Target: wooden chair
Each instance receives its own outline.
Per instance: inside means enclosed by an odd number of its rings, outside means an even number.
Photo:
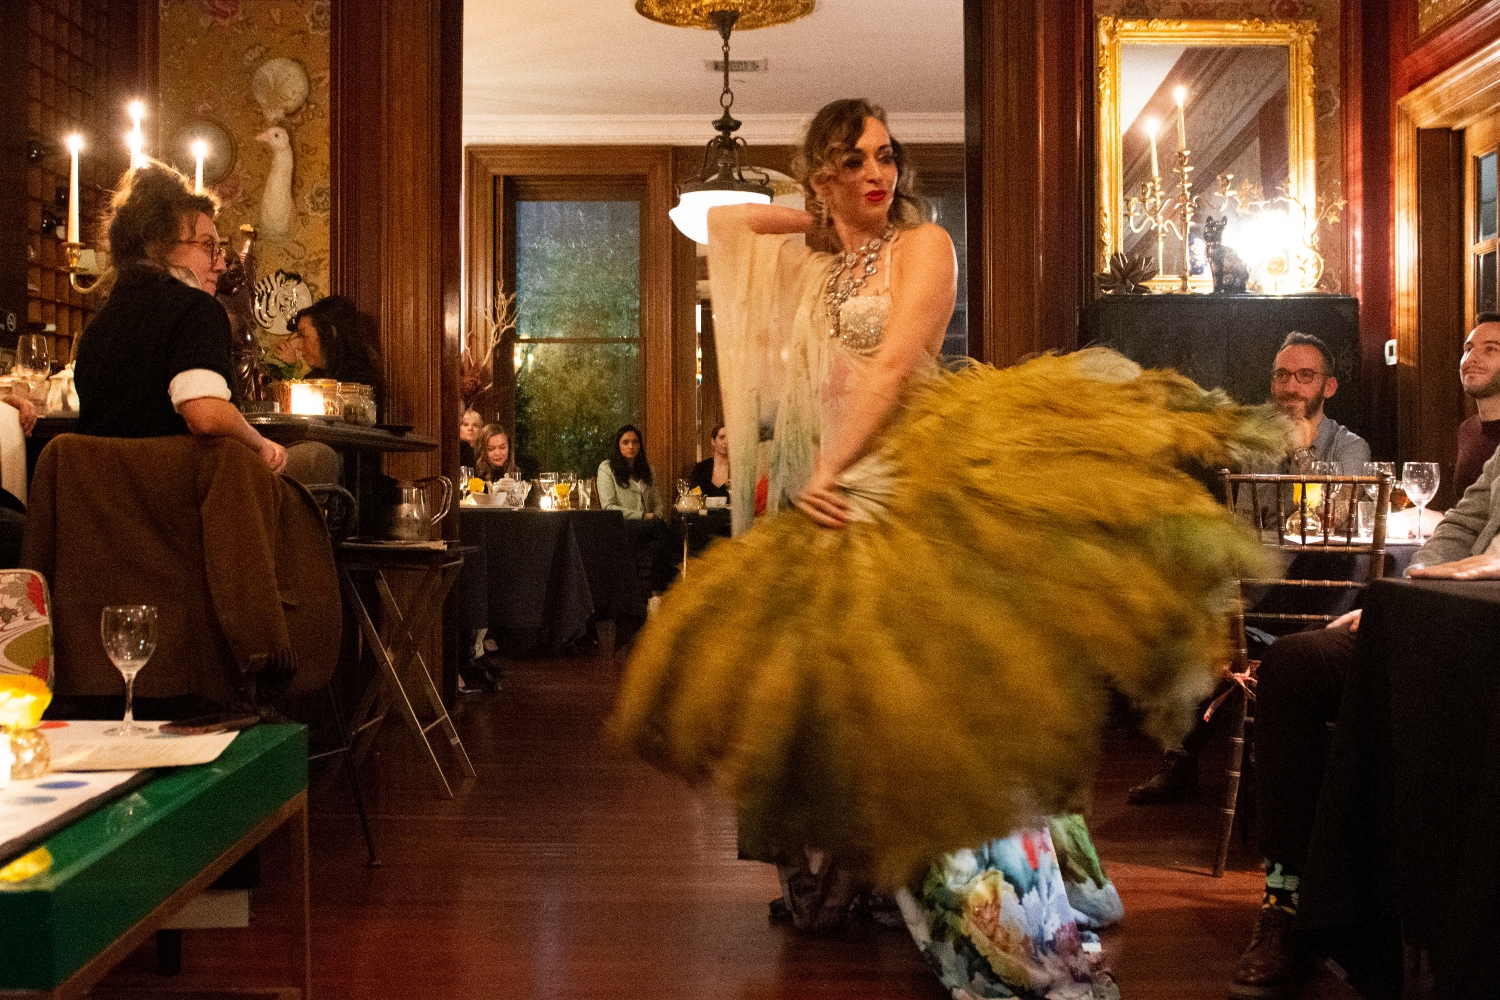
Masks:
[[[1213,873],[1216,878],[1224,874],[1238,804],[1247,723],[1254,725],[1249,705],[1253,700],[1257,661],[1249,660],[1246,621],[1262,622],[1284,629],[1331,622],[1339,615],[1326,609],[1293,612],[1264,610],[1264,596],[1247,610],[1246,590],[1254,587],[1287,591],[1303,603],[1341,591],[1354,593],[1384,574],[1386,525],[1393,478],[1385,472],[1370,476],[1235,474],[1222,470],[1224,497],[1229,508],[1249,517],[1265,543],[1293,556],[1321,552],[1337,556],[1346,573],[1322,572],[1319,578],[1269,579],[1240,579],[1237,599],[1230,620],[1232,656],[1227,671],[1230,687],[1211,704],[1205,719],[1232,698],[1231,754],[1221,811],[1222,816]],[[1369,503],[1370,535],[1361,534],[1360,505]]]

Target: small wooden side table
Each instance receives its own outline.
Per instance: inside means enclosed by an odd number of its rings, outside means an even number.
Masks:
[[[450,544],[442,548],[407,547],[402,545],[352,541],[343,543],[338,549],[339,573],[344,594],[379,667],[354,713],[350,730],[357,761],[367,756],[375,735],[393,704],[426,752],[446,796],[453,799],[453,791],[429,735],[434,729],[441,729],[465,778],[477,775],[420,651],[420,641],[439,625],[444,601],[469,554],[477,551],[474,547]],[[392,641],[387,645],[355,581],[360,573],[373,580],[384,622]],[[405,607],[398,601],[389,584],[388,573],[416,574],[417,582]],[[423,702],[432,715],[425,722],[419,714],[418,707]]]

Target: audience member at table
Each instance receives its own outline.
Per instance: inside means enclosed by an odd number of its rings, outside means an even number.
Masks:
[[[713,430],[710,436],[713,452],[711,456],[695,464],[690,475],[689,486],[698,489],[702,496],[729,498],[729,481],[730,475],[727,431],[724,424],[720,423]]]
[[[650,547],[652,558],[651,585],[654,592],[663,592],[676,576],[676,538],[664,520],[664,506],[653,481],[652,471],[645,457],[641,434],[635,426],[627,425],[617,432],[611,455],[599,465],[597,476],[597,487],[601,508],[622,510],[628,532],[633,540]]]
[[[482,429],[484,425],[482,415],[475,409],[466,409],[462,414],[459,426],[459,463],[461,467],[471,468],[475,467],[477,457],[476,450]]]
[[[1256,669],[1255,742],[1256,779],[1254,785],[1259,816],[1261,849],[1267,872],[1263,903],[1252,938],[1236,970],[1232,996],[1264,996],[1294,990],[1311,966],[1292,934],[1305,858],[1310,838],[1330,739],[1327,725],[1337,719],[1344,681],[1356,657],[1356,637],[1362,612],[1356,610],[1325,627],[1284,636],[1270,646]],[[1500,489],[1495,488],[1500,469],[1499,451],[1484,464],[1479,478],[1444,516],[1427,543],[1415,554],[1408,576],[1465,580],[1500,579]]]
[[[516,463],[508,435],[503,427],[498,424],[490,424],[483,427],[477,436],[477,440],[484,443],[474,463],[475,476],[487,482],[498,480],[516,474]]]
[[[20,550],[26,521],[25,514],[25,505],[15,494],[0,488],[0,568],[11,568],[19,565]],[[38,416],[35,404],[23,393],[12,391],[4,396],[0,396],[0,403],[4,403],[16,410],[22,435],[30,437]],[[17,454],[16,461],[19,471],[25,473],[24,455]]]
[[[294,321],[300,356],[310,367],[307,378],[323,378],[372,386],[378,411],[383,409],[384,399],[383,363],[377,338],[368,320],[362,317],[352,300],[345,296],[334,295],[323,298],[298,312]]]
[[[1458,447],[1453,486],[1456,496],[1461,496],[1479,476],[1484,464],[1500,445],[1500,313],[1488,312],[1477,315],[1475,326],[1466,339],[1460,365],[1460,377],[1464,393],[1474,401],[1478,412],[1464,420],[1458,427]]]
[[[213,294],[226,263],[213,219],[219,204],[211,194],[195,194],[190,183],[171,167],[152,161],[128,174],[113,199],[105,227],[115,278],[108,297],[82,334],[76,351],[75,382],[80,401],[79,433],[132,438],[191,434],[233,438],[255,451],[274,472],[286,466],[286,450],[251,427],[231,401],[231,336],[228,316]]]
[[[1360,474],[1370,458],[1370,447],[1361,437],[1325,415],[1324,404],[1337,393],[1336,361],[1327,345],[1318,337],[1295,331],[1287,335],[1274,359],[1271,380],[1272,402],[1294,422],[1294,451],[1278,466],[1251,467],[1250,472],[1290,474],[1312,471],[1312,463],[1337,463],[1343,474]],[[1129,790],[1128,801],[1137,804],[1154,804],[1178,801],[1198,794],[1198,756],[1210,732],[1201,721],[1180,744],[1168,750],[1156,775]],[[1268,527],[1279,516],[1274,490],[1264,489],[1259,491],[1241,490],[1238,502],[1241,509],[1249,513],[1257,495],[1261,506],[1260,523]],[[1288,510],[1294,501],[1289,491],[1282,496]]]

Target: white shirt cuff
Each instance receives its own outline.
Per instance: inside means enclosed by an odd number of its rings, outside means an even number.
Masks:
[[[209,397],[230,400],[232,395],[224,377],[217,372],[206,369],[189,369],[177,374],[169,384],[169,395],[175,411],[179,411],[186,402],[194,399]]]

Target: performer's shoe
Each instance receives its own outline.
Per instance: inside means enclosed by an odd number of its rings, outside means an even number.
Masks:
[[[1146,782],[1130,789],[1127,795],[1128,801],[1133,804],[1163,804],[1193,799],[1199,795],[1198,762],[1197,757],[1181,750],[1172,750],[1167,752],[1159,771]]]
[[[1248,947],[1241,957],[1228,993],[1234,1000],[1277,1000],[1294,996],[1311,973],[1311,963],[1292,937],[1295,914],[1279,907],[1262,907],[1258,922]]]

